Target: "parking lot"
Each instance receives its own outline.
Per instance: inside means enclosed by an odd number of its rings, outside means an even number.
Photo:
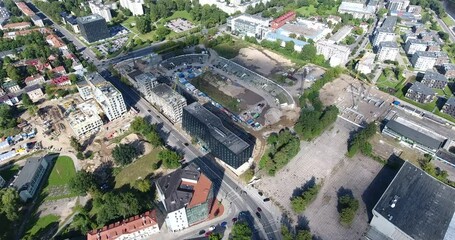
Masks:
[[[190,21],[180,18],[176,19],[174,19],[165,24],[165,26],[169,28],[173,31],[177,33],[184,32],[189,30],[195,27]]]

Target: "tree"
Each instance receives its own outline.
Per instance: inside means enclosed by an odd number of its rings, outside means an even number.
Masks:
[[[153,3],[151,3],[149,9],[150,7],[150,19],[153,23],[154,22],[157,20],[158,20],[159,16],[158,10],[155,4]]]
[[[161,41],[165,39],[166,37],[170,32],[170,30],[168,28],[164,27],[158,27],[155,32],[155,38],[157,41]]]
[[[11,79],[15,81],[19,81],[22,80],[22,77],[20,73],[19,68],[17,68],[12,65],[7,65],[6,68],[6,72],[8,77]]]
[[[340,214],[339,219],[340,223],[346,225],[350,226],[355,217],[355,214],[359,207],[359,201],[352,196],[348,194],[347,194],[340,196],[338,200],[339,212]]]
[[[13,221],[13,222],[18,220],[19,218],[19,209],[21,204],[20,203],[19,195],[16,189],[12,188],[4,188],[0,190],[0,213],[4,214],[8,220]]]
[[[0,129],[3,130],[14,128],[17,124],[17,122],[16,118],[13,117],[13,108],[10,106],[6,104],[1,104],[0,107]]]
[[[219,233],[213,233],[209,236],[209,240],[222,240],[222,235]]]
[[[252,237],[252,231],[248,225],[247,223],[238,221],[233,226],[231,233],[232,239],[241,240],[250,240]]]
[[[345,41],[347,45],[351,45],[351,44],[355,43],[355,38],[353,36],[349,36],[347,37],[346,37]]]
[[[134,183],[134,188],[135,188],[141,192],[149,192],[151,188],[151,184],[149,180],[145,179],[137,179]]]
[[[306,230],[299,230],[296,235],[295,240],[312,240],[312,235],[310,231]]]
[[[75,176],[70,179],[69,183],[69,187],[72,192],[81,195],[85,194],[90,191],[94,190],[96,188],[96,184],[95,179],[92,173],[87,172],[84,170],[80,171],[78,171]]]
[[[82,146],[77,139],[77,137],[76,139],[73,135],[70,139],[70,145],[78,152],[82,151],[84,149],[82,149],[83,147]]]
[[[33,101],[30,98],[28,94],[22,94],[22,104],[26,107],[28,107],[34,105]]]
[[[303,212],[306,208],[316,197],[320,188],[320,184],[316,184],[313,186],[308,188],[303,192],[301,196],[296,196],[291,199],[291,206],[293,210],[297,213],[299,213]]]
[[[84,155],[81,151],[78,151],[76,155],[77,159],[82,160],[83,160],[85,156]]]
[[[305,61],[309,61],[313,59],[316,55],[317,52],[315,46],[311,44],[306,44],[302,49],[302,50],[300,54],[301,58]]]
[[[136,158],[137,158],[139,154],[135,147],[131,145],[127,144],[119,144],[113,149],[112,154],[113,157],[116,164],[123,165],[121,166],[126,165],[130,163]]]
[[[71,80],[71,84],[75,84],[77,81],[78,80],[77,75],[73,74],[70,74],[69,77],[70,82]]]
[[[146,16],[136,17],[136,27],[141,34],[143,34],[147,33],[151,31],[151,22],[150,18]]]
[[[174,169],[180,167],[180,163],[179,161],[181,158],[181,156],[176,152],[172,150],[168,149],[164,149],[158,153],[158,155],[157,159],[160,161],[162,161],[163,165],[165,168]]]

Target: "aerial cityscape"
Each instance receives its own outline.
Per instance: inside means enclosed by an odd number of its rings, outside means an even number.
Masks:
[[[214,240],[355,240],[451,240],[455,236],[455,0],[207,0],[1,0],[0,8],[0,240],[86,239],[91,240],[201,239]]]

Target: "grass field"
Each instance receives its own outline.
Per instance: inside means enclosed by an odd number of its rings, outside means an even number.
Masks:
[[[192,22],[193,21],[193,17],[192,16],[189,12],[185,11],[175,11],[171,16],[165,19],[165,21],[168,21],[174,19],[180,18],[188,20]]]
[[[20,167],[19,166],[14,164],[14,165],[11,166],[5,169],[0,171],[0,176],[7,182],[13,178],[19,171]]]
[[[138,37],[144,41],[151,40],[152,42],[155,38],[155,35],[154,31],[144,34],[140,34],[135,25],[135,18],[136,17],[132,16],[128,18],[128,19],[121,23],[121,25],[130,30],[133,34],[137,34],[138,36],[136,37]]]
[[[451,26],[455,25],[455,22],[448,16],[446,16],[442,18],[443,22],[450,27]]]
[[[71,178],[75,176],[76,172],[73,161],[70,157],[64,156],[59,156],[56,160],[48,179],[43,192],[46,196],[45,200],[54,200],[59,199],[76,196],[76,195],[70,193],[68,188],[68,184]]]
[[[312,16],[319,15],[317,12],[317,8],[313,5],[309,5],[309,6],[302,7],[295,10],[297,12],[302,15],[306,17]],[[321,14],[320,15],[324,16],[333,15],[337,13],[338,5],[326,11],[325,11]]]
[[[39,239],[40,235],[44,233],[54,227],[58,227],[59,217],[55,215],[48,215],[41,218],[40,218],[35,222],[29,222],[29,225],[28,230],[25,234],[24,239]]]
[[[395,88],[396,86],[399,82],[394,79],[389,79],[383,74],[381,74],[376,83],[376,85],[380,88],[386,88],[384,89],[391,88]]]
[[[157,154],[162,150],[159,148],[154,148],[151,152],[143,156],[127,166],[120,171],[115,177],[115,188],[119,188],[126,184],[131,184],[139,178],[144,178],[152,173],[156,170],[153,170],[152,165],[153,163],[157,162]]]
[[[243,41],[237,41],[234,43],[223,43],[218,45],[212,48],[219,54],[219,55],[225,58],[230,59],[235,57],[238,55],[241,48],[247,47],[247,43],[246,45]]]

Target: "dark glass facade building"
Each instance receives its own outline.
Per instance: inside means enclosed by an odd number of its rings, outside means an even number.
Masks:
[[[106,22],[104,18],[97,14],[96,14],[91,15],[77,18],[77,22],[79,26],[81,35],[90,43],[105,39],[110,37],[110,35]]]
[[[221,160],[233,168],[236,169],[246,162],[252,157],[255,141],[253,137],[239,128],[233,123],[228,121],[218,114],[222,113],[219,111],[209,103],[203,106],[197,102],[196,102],[184,107],[183,111],[182,126],[185,131],[193,137],[203,142],[213,156]]]

